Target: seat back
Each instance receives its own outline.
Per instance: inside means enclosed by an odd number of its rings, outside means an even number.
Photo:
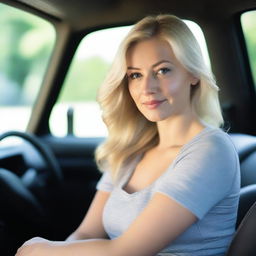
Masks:
[[[256,203],[254,203],[245,216],[241,222],[237,230],[231,243],[227,253],[226,256],[255,256],[256,254],[256,245],[255,241],[256,233]]]
[[[241,185],[240,196],[236,226],[237,228],[236,232],[232,240],[228,250],[226,256],[256,256],[256,245],[255,241],[256,233],[256,137],[254,136],[243,134],[230,134],[238,152],[241,168]]]
[[[256,136],[249,135],[245,134],[233,134],[231,133],[230,135],[233,142],[237,150],[239,156],[241,171],[241,187],[244,187],[252,184],[256,184],[256,168],[255,170],[256,162]]]
[[[240,193],[240,197],[238,210],[236,227],[238,228],[239,226],[246,214],[254,203],[255,201],[256,203],[256,184],[252,184],[254,185],[249,185],[241,188]]]

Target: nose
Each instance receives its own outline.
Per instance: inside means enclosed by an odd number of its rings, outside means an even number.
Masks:
[[[151,94],[153,94],[157,92],[157,81],[155,77],[151,74],[150,74],[146,76],[145,76],[142,83],[142,93],[146,95]]]

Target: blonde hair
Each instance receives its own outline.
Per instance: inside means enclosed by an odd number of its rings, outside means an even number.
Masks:
[[[190,30],[182,20],[172,15],[147,16],[137,23],[128,34],[121,44],[119,48],[111,68],[106,78],[99,91],[98,97],[98,101],[102,109],[102,117],[108,129],[109,135],[105,142],[96,149],[96,160],[100,170],[110,170],[114,180],[117,178],[121,167],[137,155],[141,154],[158,144],[158,136],[156,124],[147,120],[138,110],[133,102],[128,90],[128,83],[126,75],[127,68],[126,63],[126,56],[131,46],[141,41],[155,37],[167,41],[171,46],[176,57],[185,68],[200,81],[191,95],[191,103],[199,119],[203,122],[212,126],[218,127],[223,123],[223,119],[218,96],[218,88],[212,73],[206,65],[203,58],[199,44]]]

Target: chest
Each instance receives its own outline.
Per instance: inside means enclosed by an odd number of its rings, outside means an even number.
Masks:
[[[144,189],[149,186],[161,176],[168,168],[172,163],[177,156],[181,148],[179,147],[163,152],[147,152],[141,160],[137,165],[126,183],[123,188],[127,193],[133,193]]]

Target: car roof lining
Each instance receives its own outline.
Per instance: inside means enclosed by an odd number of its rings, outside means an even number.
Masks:
[[[231,0],[227,1],[219,0],[201,0],[193,1],[187,0],[171,1],[139,0],[141,1],[133,0],[86,0],[88,1],[80,0],[65,1],[61,0],[18,0],[14,1],[8,1],[19,3],[35,9],[69,24],[74,30],[82,30],[89,27],[95,27],[110,24],[129,22],[133,22],[146,15],[160,13],[174,13],[181,17],[190,18],[194,20],[206,19],[214,19],[224,17],[228,14],[235,13],[250,9],[254,7],[254,1],[248,0]]]

